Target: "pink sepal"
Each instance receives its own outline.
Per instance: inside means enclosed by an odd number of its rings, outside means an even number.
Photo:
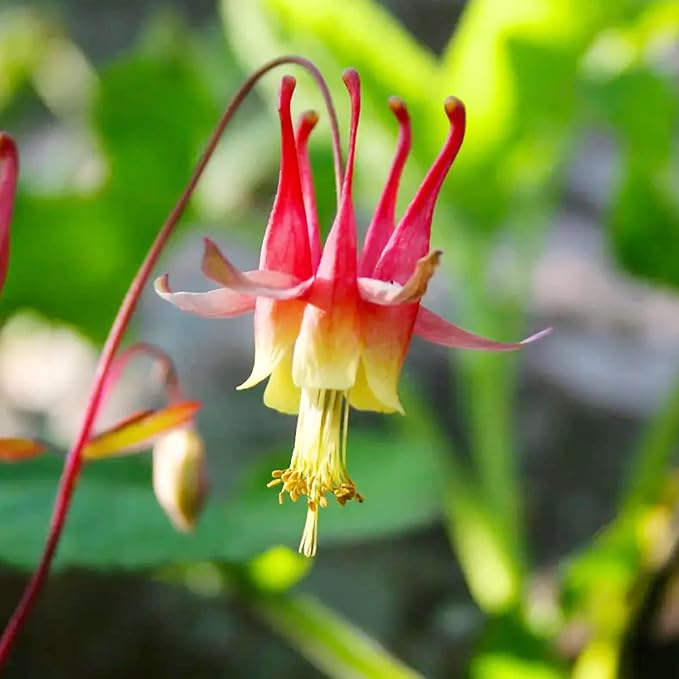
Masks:
[[[423,307],[419,307],[413,333],[434,344],[445,346],[451,348],[472,349],[490,351],[513,351],[542,338],[551,333],[552,328],[547,328],[518,342],[510,343],[500,342],[477,335],[461,328]]]

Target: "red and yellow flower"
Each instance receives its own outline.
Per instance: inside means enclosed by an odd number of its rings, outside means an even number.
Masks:
[[[255,359],[251,375],[239,388],[249,388],[267,379],[264,404],[281,412],[299,415],[290,467],[274,471],[270,486],[280,486],[279,501],[288,494],[293,501],[306,495],[308,511],[299,552],[312,557],[317,549],[318,512],[331,494],[342,505],[351,500],[363,501],[347,471],[347,433],[350,408],[388,413],[403,412],[397,390],[400,371],[413,334],[443,346],[498,351],[514,350],[544,334],[538,334],[517,343],[500,343],[465,331],[419,305],[442,254],[430,248],[431,223],[439,190],[460,148],[465,130],[465,109],[460,101],[450,96],[443,107],[451,125],[444,145],[398,225],[394,219],[397,190],[410,146],[410,120],[404,103],[395,97],[389,103],[400,129],[395,158],[359,255],[352,190],[360,100],[360,84],[357,72],[348,69],[344,75],[352,109],[347,167],[344,172],[336,217],[322,250],[306,141],[318,118],[313,112],[305,113],[294,130],[290,108],[295,79],[283,77],[280,92],[281,161],[278,188],[262,246],[259,269],[240,273],[210,240],[206,240],[201,271],[222,287],[202,293],[172,291],[166,274],[156,281],[156,293],[179,309],[206,317],[227,318],[254,311]]]

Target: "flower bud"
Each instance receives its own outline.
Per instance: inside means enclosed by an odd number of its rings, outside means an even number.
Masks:
[[[176,529],[183,532],[192,530],[202,509],[206,495],[207,487],[204,446],[201,437],[193,428],[175,429],[156,440],[153,451],[153,485],[156,498]]]

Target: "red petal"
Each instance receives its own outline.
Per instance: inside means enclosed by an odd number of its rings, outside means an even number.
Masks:
[[[16,146],[12,138],[6,134],[0,132],[0,291],[4,285],[7,273],[10,242],[10,225],[18,175],[18,154]]]
[[[169,286],[168,274],[165,274],[155,280],[154,286],[156,293],[162,298],[182,311],[208,318],[232,318],[254,310],[256,298],[235,292],[226,288],[222,288],[205,292],[172,292]]]
[[[358,322],[358,302],[355,217],[352,196],[352,186],[357,129],[360,112],[360,81],[356,71],[346,70],[343,78],[349,92],[352,110],[348,158],[337,215],[326,241],[314,282],[309,292],[302,322],[293,357],[293,379],[297,386],[330,389],[346,389],[354,384],[360,353],[360,334]]]
[[[551,332],[552,328],[547,328],[521,341],[512,343],[504,343],[482,337],[465,330],[451,323],[423,307],[420,307],[418,312],[413,333],[432,343],[452,348],[474,349],[492,351],[509,351],[518,349],[547,335]]]
[[[347,163],[337,215],[326,241],[317,273],[318,278],[332,281],[332,296],[339,292],[338,288],[350,289],[355,297],[357,270],[356,257],[356,236],[355,217],[352,194],[352,188],[357,130],[360,111],[360,79],[355,71],[348,69],[343,77],[350,96],[352,109],[349,148]]]
[[[278,189],[264,237],[260,259],[260,269],[292,274],[302,281],[309,278],[312,273],[310,250],[304,201],[303,197],[290,109],[291,98],[295,87],[295,79],[286,75],[281,82],[278,108],[281,128],[281,159]]]
[[[395,227],[395,208],[399,184],[404,166],[411,147],[411,135],[410,120],[407,109],[403,101],[396,97],[390,97],[389,106],[396,117],[399,125],[399,134],[395,156],[386,183],[383,193],[378,203],[372,220],[367,231],[359,266],[359,276],[371,277],[381,254]]]
[[[45,448],[43,444],[29,439],[13,438],[2,438],[0,441],[0,462],[17,462],[30,459],[43,452]]]
[[[241,273],[220,251],[217,245],[206,237],[204,241],[205,247],[202,265],[202,272],[209,278],[220,283],[232,291],[253,297],[265,297],[278,300],[287,300],[299,298],[306,293],[313,281],[313,277],[301,282],[293,276],[275,271],[256,271]]]
[[[308,231],[312,266],[312,270],[316,270],[321,257],[320,230],[316,205],[314,185],[308,150],[308,139],[318,120],[318,115],[314,110],[303,113],[299,120],[296,133],[296,139],[299,169]]]
[[[438,265],[441,251],[433,251],[417,262],[414,272],[403,286],[389,282],[363,278],[359,279],[359,289],[364,303],[361,308],[361,331],[363,343],[362,357],[367,382],[374,395],[387,409],[403,412],[396,392],[400,371],[411,340],[419,308],[419,301],[426,291],[428,283]]]
[[[417,260],[426,254],[430,247],[431,223],[435,205],[442,184],[461,146],[465,128],[465,112],[463,104],[455,98],[451,97],[445,101],[445,110],[450,122],[450,131],[442,149],[404,215],[389,240],[376,266],[373,277],[383,280],[394,280],[402,284],[413,269]]]

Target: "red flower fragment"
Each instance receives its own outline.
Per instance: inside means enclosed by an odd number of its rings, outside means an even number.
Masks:
[[[8,267],[10,239],[10,225],[17,183],[18,171],[18,155],[15,143],[11,137],[4,133],[0,132],[0,291],[4,286]]]
[[[44,452],[45,446],[41,443],[32,440],[20,438],[2,438],[0,441],[0,463],[19,462],[34,458]]]

